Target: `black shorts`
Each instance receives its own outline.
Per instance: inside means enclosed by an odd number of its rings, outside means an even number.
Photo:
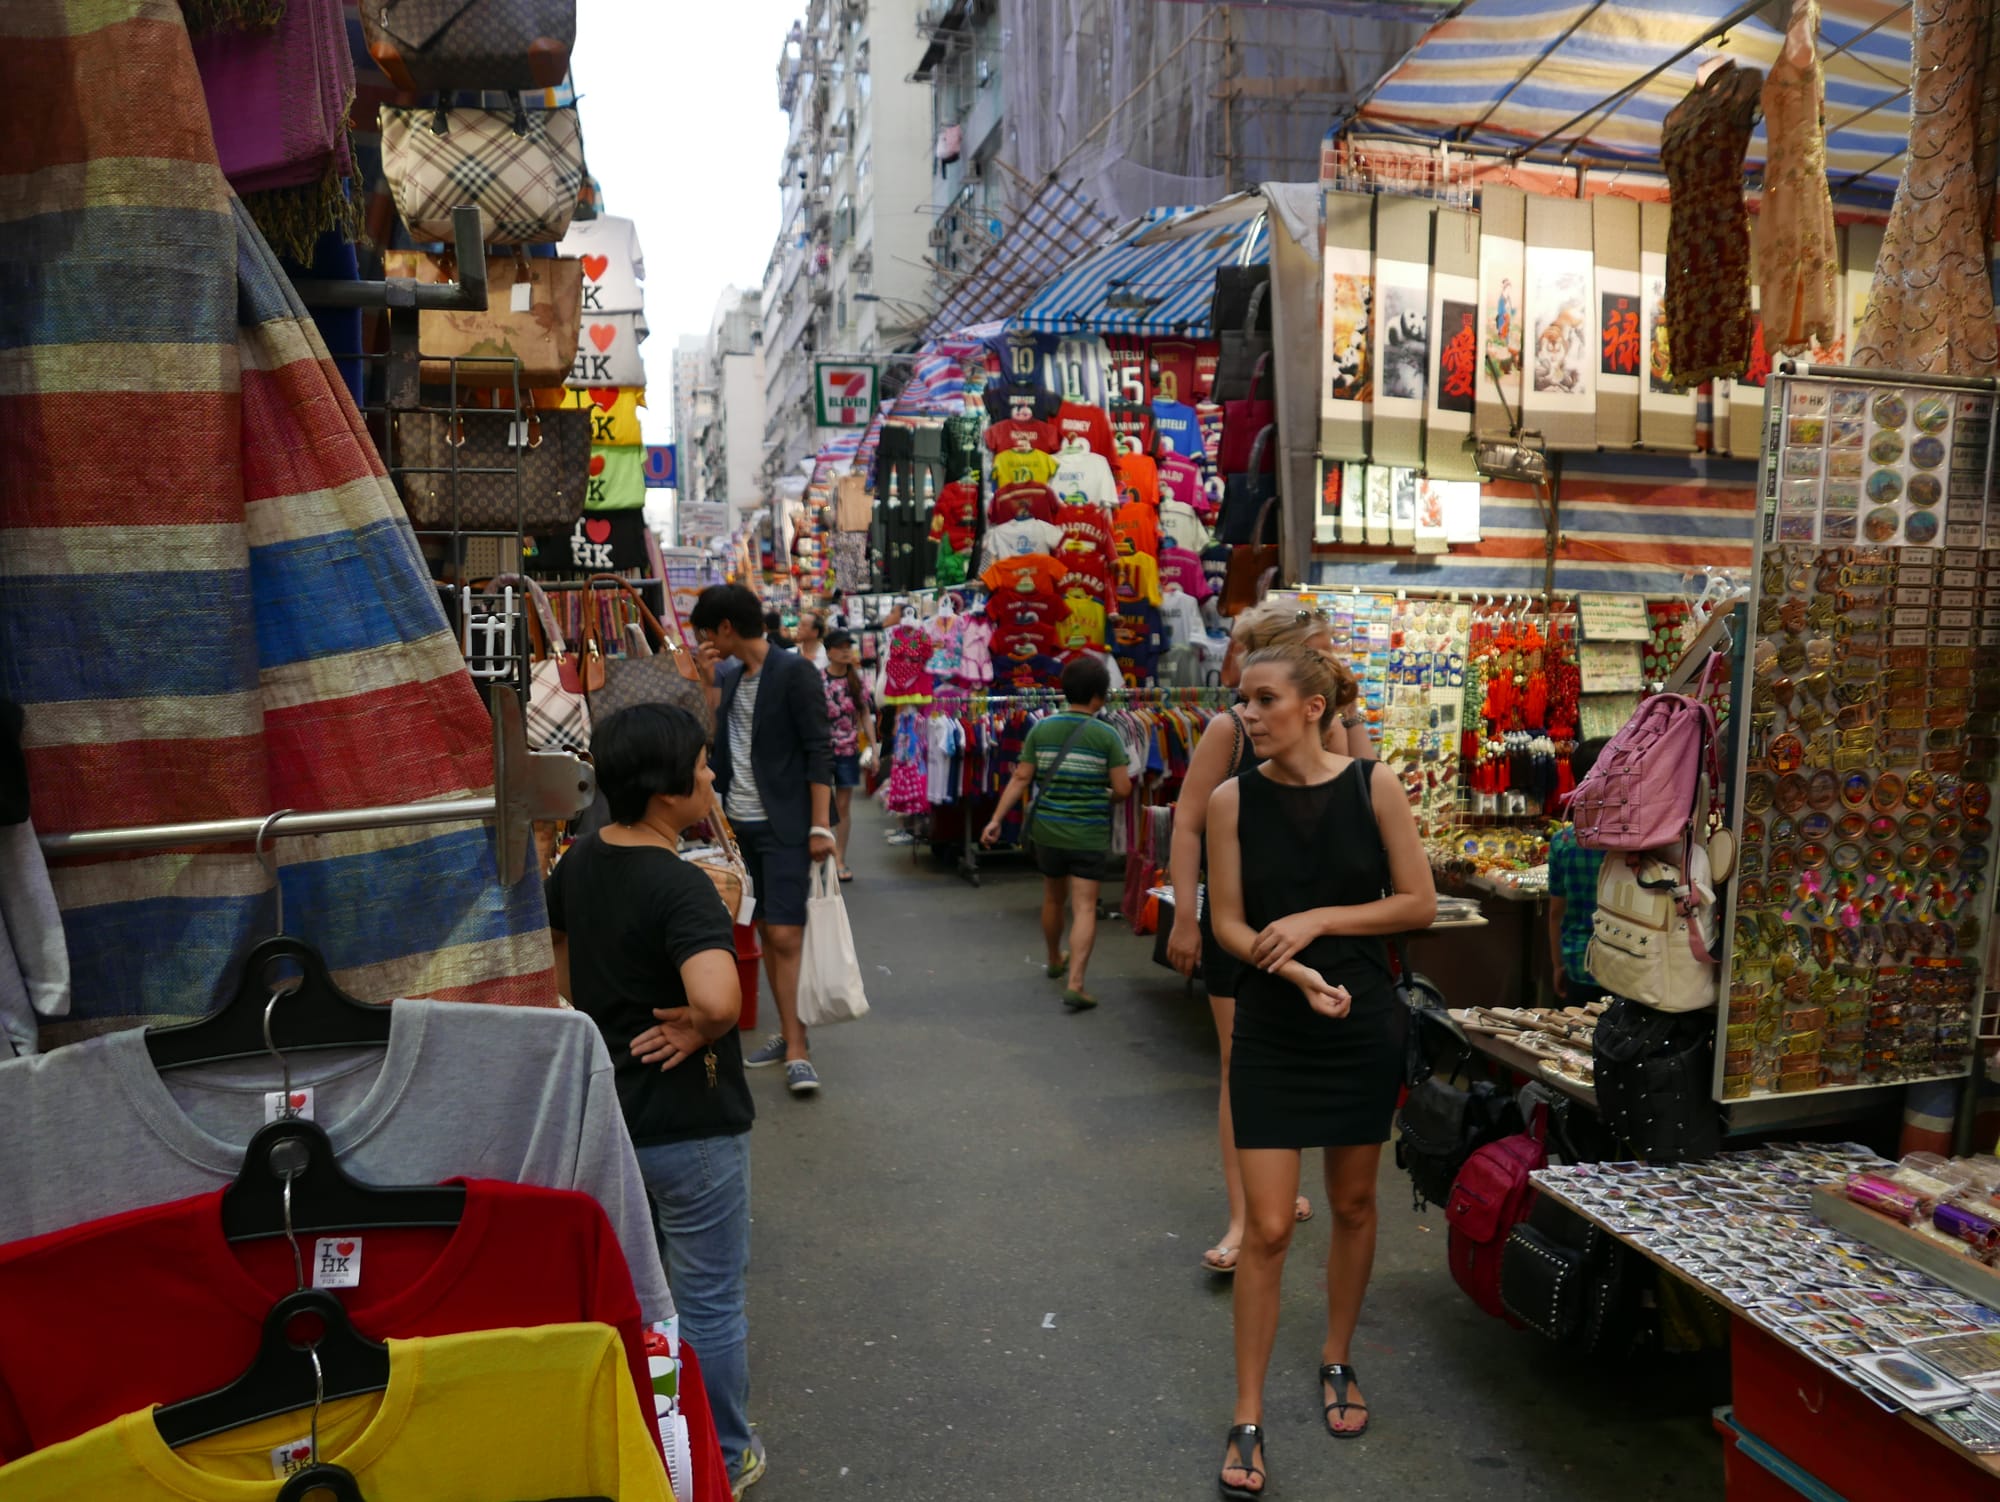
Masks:
[[[734,830],[757,901],[754,921],[781,926],[802,926],[806,920],[806,904],[811,868],[810,852],[806,843],[795,846],[779,843],[768,823],[736,823]]]
[[[1095,882],[1104,881],[1112,857],[1108,851],[1064,848],[1038,843],[1034,847],[1033,856],[1036,867],[1044,877],[1052,879],[1072,878]]]

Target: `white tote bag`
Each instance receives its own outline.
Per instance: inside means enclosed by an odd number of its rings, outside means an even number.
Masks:
[[[836,862],[825,858],[815,863],[809,891],[798,992],[799,1021],[808,1029],[864,1017],[869,1009],[859,964],[838,881]]]

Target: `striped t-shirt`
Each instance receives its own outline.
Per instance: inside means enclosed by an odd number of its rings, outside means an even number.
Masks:
[[[732,702],[727,729],[730,750],[731,778],[725,813],[735,823],[764,823],[768,819],[755,779],[752,761],[752,734],[762,672],[754,673],[746,671],[740,676]]]
[[[1128,764],[1123,739],[1106,723],[1070,711],[1048,715],[1031,728],[1024,740],[1022,755],[1035,757],[1036,776],[1031,835],[1035,842],[1055,848],[1104,851],[1111,849],[1110,769]],[[1085,725],[1064,757],[1062,748],[1081,720]]]

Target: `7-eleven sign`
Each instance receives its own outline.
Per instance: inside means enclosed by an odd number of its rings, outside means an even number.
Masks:
[[[846,427],[866,426],[873,418],[877,401],[877,371],[871,364],[815,363],[815,417],[817,426]]]

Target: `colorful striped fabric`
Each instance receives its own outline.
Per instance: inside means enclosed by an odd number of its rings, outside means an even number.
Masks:
[[[1205,337],[1211,334],[1210,314],[1217,267],[1261,265],[1269,261],[1269,232],[1262,214],[1187,238],[1162,238],[1158,232],[1171,221],[1199,211],[1196,207],[1157,208],[1124,229],[1113,243],[1080,260],[1038,290],[1008,326],[1044,333],[1094,332],[1101,334]]]
[[[1741,7],[1738,0],[1470,0],[1379,81],[1349,126],[1351,134],[1393,134],[1497,147],[1522,146],[1562,129],[1551,155],[1572,141],[1587,155],[1657,165],[1660,130],[1666,113],[1692,89],[1701,63],[1720,54],[1768,71],[1782,41],[1781,33],[1758,18],[1736,22],[1725,36],[1672,65],[1615,108],[1604,111],[1606,97],[1631,84]],[[1876,202],[1893,192],[1910,136],[1911,10],[1900,0],[1823,0],[1820,46],[1825,62],[1829,168],[1838,196]],[[1753,170],[1765,160],[1761,124],[1747,156]]]
[[[1608,452],[1564,457],[1557,495],[1561,534],[1555,580],[1559,592],[1603,591],[1678,595],[1683,572],[1709,567],[1751,569],[1757,520],[1755,463],[1698,457]],[[1312,583],[1322,586],[1403,587],[1535,592],[1544,584],[1545,525],[1531,486],[1491,481],[1483,486],[1480,544],[1455,545],[1444,555],[1417,555],[1385,548],[1316,547]]]
[[[490,790],[490,729],[382,464],[303,307],[219,171],[185,25],[175,0],[53,0],[0,9],[0,87],[36,125],[0,139],[0,402],[0,694],[23,704],[35,822],[44,833],[443,798]],[[288,929],[319,946],[345,988],[369,1000],[414,995],[518,1003],[552,1000],[552,962],[537,882],[502,889],[493,873],[491,831],[469,823],[278,842]],[[67,861],[54,872],[75,978],[72,1016],[46,1031],[45,1042],[205,1012],[233,988],[236,962],[272,925],[271,883],[249,849],[215,849]]]

